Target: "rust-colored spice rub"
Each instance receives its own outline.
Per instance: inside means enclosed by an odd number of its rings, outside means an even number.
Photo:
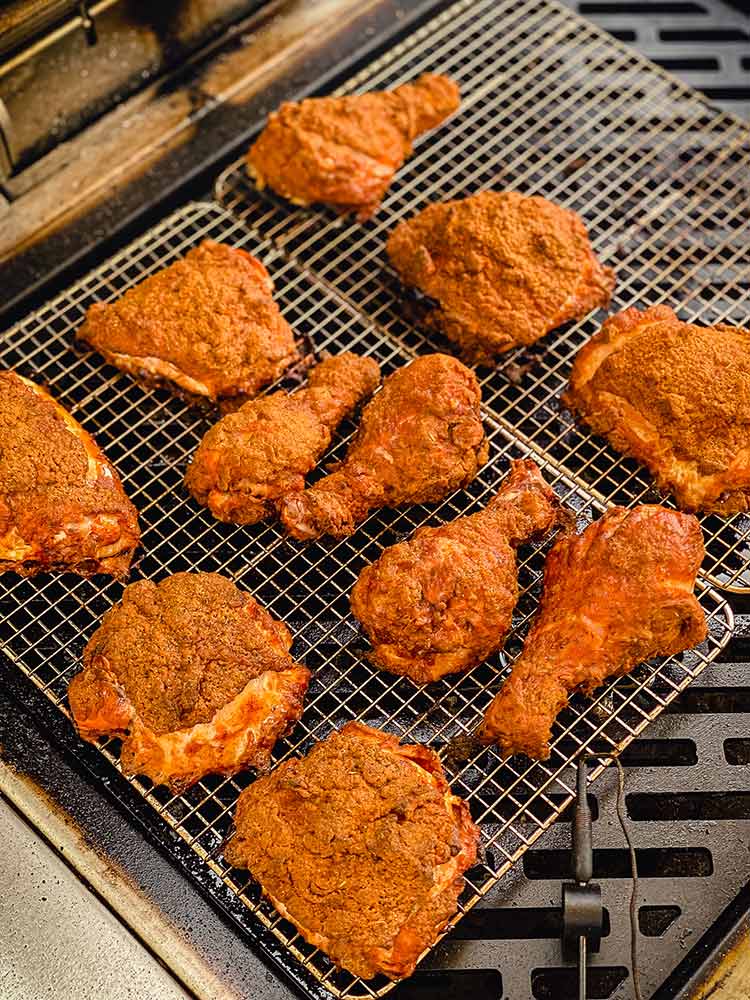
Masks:
[[[360,221],[369,218],[377,208],[396,172],[412,152],[412,141],[421,134],[437,126],[459,107],[460,99],[458,86],[446,76],[424,74],[414,82],[403,85],[392,91],[372,92],[353,96],[314,98],[282,104],[279,110],[271,115],[265,128],[248,152],[248,169],[260,189],[267,185],[279,194],[297,204],[327,203],[343,214],[354,212]]]
[[[13,571],[25,577],[49,570],[73,572],[85,577],[98,573],[126,577],[140,537],[136,509],[125,495],[117,473],[90,436],[46,390],[12,371],[0,372],[0,571]]]
[[[263,264],[245,251],[208,240],[188,252],[185,257],[139,283],[114,302],[92,304],[77,336],[101,353],[110,363],[149,382],[166,383],[190,396],[216,398],[240,395],[252,396],[283,373],[298,358],[292,331],[272,299],[273,283]]]
[[[385,549],[377,561],[362,571],[351,593],[351,610],[363,625],[373,647],[371,659],[378,667],[425,684],[451,673],[468,670],[500,648],[511,625],[513,611],[518,599],[516,546],[551,529],[557,521],[559,508],[553,493],[532,460],[516,460],[503,485],[484,510],[438,527],[422,527],[409,540]]]
[[[83,670],[72,679],[68,694],[73,719],[82,738],[92,741],[101,736],[123,736],[121,763],[126,774],[145,774],[156,784],[167,784],[175,791],[183,790],[210,772],[230,775],[246,767],[267,768],[275,741],[300,717],[310,673],[290,657],[291,635],[284,624],[277,621],[248,594],[217,573],[178,573],[157,583],[142,579],[126,588],[121,603],[110,610],[84,650]]]
[[[597,433],[605,436],[617,450],[635,458],[648,467],[659,488],[673,493],[679,508],[688,511],[710,511],[724,516],[750,509],[750,330],[722,324],[706,327],[680,321],[668,306],[653,306],[642,312],[633,307],[609,318],[576,357],[564,403]]]
[[[358,433],[337,469],[304,492],[286,494],[279,503],[280,517],[287,531],[297,539],[310,539],[329,534],[339,538],[351,534],[372,509],[438,501],[449,493],[468,484],[487,459],[488,449],[480,414],[481,391],[474,373],[454,358],[441,354],[431,354],[418,358],[389,376],[378,394],[364,408]]]
[[[594,308],[608,305],[614,286],[614,271],[601,265],[592,251],[585,225],[576,213],[539,196],[527,197],[515,191],[486,191],[461,200],[432,204],[412,218],[399,223],[387,239],[387,254],[405,285],[417,288],[434,302],[424,316],[425,325],[437,328],[460,347],[465,357],[476,363],[491,364],[498,355],[520,345],[529,345],[569,320],[581,318]]]
[[[465,802],[451,793],[437,756],[425,746],[399,744],[396,737],[354,721],[313,748],[305,758],[286,761],[267,776],[256,781],[240,795],[235,820],[236,831],[224,853],[234,867],[247,868],[280,913],[293,923],[307,941],[326,952],[336,964],[367,980],[380,972],[394,980],[411,974],[422,951],[431,945],[456,911],[465,871],[475,863],[479,833]]]
[[[590,694],[608,678],[625,674],[652,657],[676,654],[701,642],[707,635],[705,615],[694,593],[696,575],[705,553],[700,526],[696,518],[656,505],[643,505],[631,509],[613,508],[579,535],[566,536],[555,544],[547,559],[540,607],[520,656],[486,714],[480,735],[484,741],[497,743],[508,754],[523,752],[534,758],[548,758],[552,724],[575,690]]]
[[[345,353],[322,361],[310,373],[308,386],[290,394],[280,391],[246,403],[236,412],[226,415],[205,434],[187,470],[184,482],[197,501],[208,508],[218,520],[243,524],[253,524],[273,515],[281,496],[304,489],[305,477],[328,447],[333,433],[342,420],[353,412],[362,400],[370,396],[380,382],[380,369],[375,359]]]

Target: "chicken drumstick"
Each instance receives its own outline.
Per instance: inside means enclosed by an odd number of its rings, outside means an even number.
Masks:
[[[580,534],[558,540],[547,558],[540,609],[513,670],[487,711],[479,736],[484,742],[496,742],[507,755],[521,752],[538,759],[548,758],[552,723],[576,689],[590,694],[609,677],[622,675],[654,656],[674,655],[701,642],[708,633],[704,613],[694,594],[695,577],[704,555],[701,528],[696,518],[656,505],[643,505],[632,509],[614,508]]]
[[[554,495],[533,461],[514,461],[510,474],[485,510],[438,527],[422,527],[409,540],[386,549],[376,562],[363,570],[351,594],[352,611],[365,627],[373,646],[372,661],[378,666],[393,673],[406,675],[419,683],[427,683],[450,673],[469,670],[500,647],[510,626],[518,595],[515,547],[533,536],[549,530],[557,520],[558,510]]]
[[[405,84],[393,90],[340,97],[309,98],[301,102],[286,102],[274,113],[247,155],[248,170],[261,189],[267,185],[279,194],[297,204],[328,203],[342,213],[355,212],[360,221],[369,218],[377,208],[397,171],[412,151],[412,141],[422,133],[435,127],[458,108],[460,100],[458,87],[451,79],[440,75],[424,74],[412,83]]]
[[[330,444],[332,432],[357,405],[374,391],[380,380],[379,366],[373,359],[346,353],[322,361],[310,373],[308,386],[290,394],[280,391],[246,403],[237,411],[226,415],[205,434],[186,472],[185,484],[198,502],[208,507],[218,520],[241,524],[254,524],[273,514],[278,499],[286,493],[304,489],[304,478]]]
[[[287,531],[296,539],[310,539],[329,534],[339,538],[351,534],[372,509],[433,502],[470,482],[489,454],[480,415],[481,392],[475,374],[456,359],[442,354],[430,354],[417,359],[388,377],[382,389],[363,410],[360,428],[344,460],[335,471],[304,492],[286,494],[279,502],[280,517]]]

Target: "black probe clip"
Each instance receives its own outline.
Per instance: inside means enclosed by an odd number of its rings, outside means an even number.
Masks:
[[[569,953],[578,954],[579,972],[579,1000],[586,1000],[586,965],[588,952],[599,952],[603,926],[603,911],[600,886],[590,882],[593,872],[592,819],[587,794],[587,780],[586,761],[582,756],[577,763],[577,796],[572,828],[573,871],[575,882],[563,884],[562,890],[563,948]]]

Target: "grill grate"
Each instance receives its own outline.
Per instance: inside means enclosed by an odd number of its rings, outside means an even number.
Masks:
[[[481,189],[511,187],[552,198],[582,213],[599,256],[617,269],[618,281],[611,309],[668,302],[688,321],[747,323],[750,283],[746,238],[750,209],[750,128],[730,115],[719,113],[677,80],[552,0],[526,0],[521,5],[478,0],[463,0],[348,83],[342,93],[393,86],[426,70],[450,73],[462,86],[463,109],[436,133],[420,141],[374,219],[364,225],[344,222],[325,210],[296,209],[251,184],[241,159],[227,169],[217,183],[217,196],[223,204],[378,324],[387,336],[397,336],[415,350],[449,347],[436,335],[422,335],[414,321],[416,303],[404,297],[384,254],[385,237],[395,224],[432,201],[461,197]],[[645,470],[575,424],[558,403],[577,349],[599,327],[603,312],[503,357],[496,370],[482,370],[484,400],[507,432],[544,456],[597,502],[627,504],[657,498]],[[713,585],[741,593],[750,591],[750,517],[741,514],[727,520],[711,515],[701,518],[708,551],[703,571]]]
[[[285,540],[274,524],[243,528],[219,524],[187,498],[180,484],[184,467],[209,420],[162,390],[146,390],[87,351],[72,348],[72,337],[91,301],[116,297],[129,285],[170,262],[205,237],[248,248],[264,260],[276,280],[278,302],[291,325],[319,351],[352,348],[376,356],[386,372],[414,357],[414,345],[384,331],[356,312],[333,290],[313,281],[272,247],[248,234],[245,224],[214,204],[193,204],[184,208],[5,335],[0,362],[47,383],[58,398],[90,429],[118,468],[140,512],[144,531],[139,575],[156,578],[181,570],[222,571],[253,592],[273,614],[286,620],[296,636],[294,652],[315,674],[301,724],[277,750],[276,759],[303,751],[353,717],[438,748],[476,727],[512,657],[516,655],[539,589],[545,548],[528,546],[519,567],[522,595],[506,650],[461,679],[446,679],[425,689],[374,670],[362,659],[363,641],[349,612],[348,594],[362,566],[422,523],[440,523],[483,505],[496,488],[511,458],[537,454],[514,439],[488,407],[484,407],[492,457],[473,484],[435,507],[377,512],[348,540],[300,545]],[[551,760],[544,762],[503,761],[493,747],[466,761],[445,766],[454,791],[467,798],[482,829],[483,861],[469,872],[460,912],[475,904],[559,816],[572,799],[571,759],[584,747],[605,751],[627,746],[718,654],[732,634],[732,610],[706,582],[699,582],[698,593],[709,619],[710,638],[698,649],[640,669],[603,689],[592,702],[577,697],[556,723]],[[79,664],[81,651],[105,610],[120,597],[123,585],[55,576],[19,581],[7,575],[0,580],[6,653],[64,713],[66,685]],[[380,997],[393,987],[383,980],[367,984],[337,971],[263,901],[245,873],[227,868],[220,855],[238,793],[251,780],[244,774],[231,779],[208,778],[178,797],[139,778],[129,780],[165,821],[163,844],[170,851],[169,827],[250,907],[310,975],[303,979],[310,995],[322,995],[316,981],[339,997]],[[583,522],[605,508],[550,462],[540,459],[546,476]],[[119,743],[102,742],[102,753],[117,768]],[[331,458],[341,456],[352,427],[340,434]],[[289,970],[288,960],[276,953],[270,956]]]

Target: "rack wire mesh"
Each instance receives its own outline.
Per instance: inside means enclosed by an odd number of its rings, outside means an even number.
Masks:
[[[262,259],[275,278],[277,299],[289,323],[317,354],[350,349],[375,356],[386,373],[416,356],[413,346],[354,311],[344,297],[305,275],[269,243],[256,239],[245,224],[217,205],[197,203],[184,208],[4,335],[0,363],[47,384],[56,397],[93,433],[122,476],[125,488],[139,509],[143,532],[142,555],[134,574],[157,579],[180,570],[223,572],[254,593],[274,615],[287,621],[296,637],[293,652],[314,674],[301,724],[276,749],[275,760],[302,752],[354,717],[441,750],[475,728],[518,651],[539,590],[546,546],[527,546],[519,562],[521,596],[506,649],[467,675],[423,687],[372,669],[364,657],[364,640],[349,610],[348,595],[361,569],[385,547],[426,523],[440,523],[480,508],[496,490],[512,457],[535,457],[562,500],[576,512],[582,523],[605,507],[526,443],[517,441],[486,407],[484,415],[491,447],[491,459],[468,489],[451,495],[438,505],[377,512],[349,539],[301,544],[286,541],[274,523],[245,528],[217,523],[184,492],[181,481],[188,459],[212,419],[162,390],[146,389],[72,341],[90,303],[116,297],[129,285],[173,261],[206,237],[245,247]],[[709,637],[699,648],[642,668],[602,689],[594,699],[575,698],[556,723],[551,757],[546,763],[502,758],[493,747],[462,761],[446,755],[445,768],[454,790],[467,799],[482,831],[483,860],[468,873],[459,916],[474,905],[559,816],[573,797],[572,759],[584,748],[604,752],[624,748],[715,658],[732,633],[732,611],[717,592],[701,579],[697,590],[709,622]],[[229,780],[210,776],[179,796],[138,777],[127,779],[165,821],[163,845],[170,852],[169,830],[177,834],[284,945],[286,959],[270,956],[289,970],[289,955],[309,974],[302,980],[310,996],[381,997],[393,987],[386,981],[363,982],[337,970],[266,903],[245,873],[229,868],[220,856],[238,794],[252,778],[243,773]],[[3,651],[64,714],[69,680],[79,666],[82,649],[108,607],[121,596],[122,583],[44,575],[27,581],[5,574],[0,580]],[[101,741],[101,752],[118,769],[119,741]],[[350,424],[339,434],[330,458],[341,457],[353,429]]]
[[[510,188],[545,196],[577,210],[586,221],[597,255],[616,269],[617,285],[611,310],[667,302],[686,320],[705,323],[728,322],[747,326],[750,286],[747,234],[750,221],[750,126],[715,110],[697,93],[553,0],[525,0],[521,3],[463,0],[341,87],[341,94],[393,87],[426,71],[447,73],[462,86],[462,108],[443,127],[418,141],[414,155],[400,171],[375,218],[364,225],[341,220],[327,209],[300,209],[254,187],[240,158],[217,181],[216,196],[225,206],[376,322],[389,335],[396,335],[416,349],[451,348],[437,336],[419,331],[418,305],[400,287],[383,251],[387,234],[400,221],[432,202],[462,197],[486,188]],[[603,311],[504,357],[495,369],[481,371],[485,402],[504,428],[536,449],[598,502],[627,505],[657,498],[646,470],[573,422],[558,402],[576,352],[600,325]],[[702,569],[712,584],[734,592],[750,592],[750,516],[739,514],[727,520],[711,514],[701,518],[708,553]]]

